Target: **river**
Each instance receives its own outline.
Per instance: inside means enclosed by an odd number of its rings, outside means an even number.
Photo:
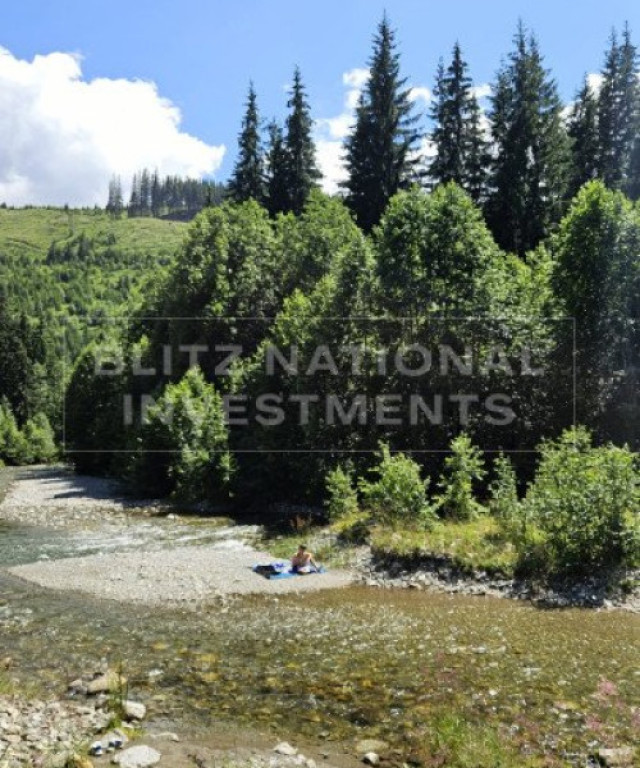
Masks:
[[[466,722],[488,725],[527,753],[572,762],[601,746],[631,744],[640,725],[639,616],[616,611],[546,610],[506,599],[355,587],[298,595],[234,597],[227,606],[196,611],[133,605],[36,587],[4,572],[2,566],[33,560],[142,546],[157,534],[172,542],[161,522],[147,521],[132,530],[74,533],[10,525],[0,527],[0,655],[11,655],[15,680],[34,692],[61,695],[71,680],[95,668],[102,659],[123,666],[133,697],[146,703],[151,721],[178,723],[180,727],[201,731],[220,720],[270,729],[281,738],[350,742],[355,739],[383,738],[405,755],[424,744],[433,725],[453,713]]]

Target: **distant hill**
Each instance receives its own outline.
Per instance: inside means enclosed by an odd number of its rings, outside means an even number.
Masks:
[[[23,314],[57,328],[63,320],[70,322],[74,348],[80,346],[85,340],[83,316],[125,315],[140,306],[142,299],[167,271],[188,227],[188,223],[154,218],[113,218],[104,211],[43,208],[0,209],[0,295],[4,295],[11,313]]]

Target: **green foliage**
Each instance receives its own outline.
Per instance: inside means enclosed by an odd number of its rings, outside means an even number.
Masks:
[[[447,766],[447,768],[538,768],[541,764],[538,758],[525,756],[507,733],[502,732],[500,728],[483,722],[479,723],[472,722],[455,712],[440,714],[429,727],[429,734],[422,752],[424,764],[429,765]]]
[[[219,502],[228,501],[232,462],[228,447],[228,433],[223,411],[222,398],[211,384],[207,384],[199,368],[191,368],[178,384],[169,384],[156,402],[148,408],[138,441],[139,451],[134,467],[134,478],[141,490],[155,495],[170,493],[174,498],[185,501],[207,500]]]
[[[511,461],[501,453],[496,459],[493,467],[494,477],[490,485],[490,496],[489,509],[494,516],[501,520],[510,520],[518,515],[520,508],[517,489],[517,477]]]
[[[342,467],[339,466],[328,472],[325,480],[327,497],[326,506],[330,521],[335,522],[340,519],[356,514],[358,511],[358,498],[352,475],[349,471],[345,471]]]
[[[583,85],[577,96],[571,111],[568,124],[568,134],[572,143],[572,157],[571,176],[568,191],[570,197],[574,196],[584,184],[597,177],[599,169],[598,102],[596,97],[586,77]]]
[[[631,191],[636,190],[638,179],[634,174],[633,156],[638,134],[638,122],[640,118],[640,91],[637,49],[631,40],[628,24],[624,30],[621,44],[613,31],[609,48],[606,54],[598,103],[599,176],[609,188]]]
[[[28,451],[30,455],[31,463],[47,463],[53,461],[57,455],[57,449],[53,430],[45,414],[39,413],[27,421],[23,429],[24,438],[28,447]]]
[[[313,122],[310,115],[310,110],[306,93],[302,80],[300,69],[295,67],[291,96],[287,104],[290,110],[286,123],[286,133],[284,145],[286,151],[287,185],[288,204],[286,210],[290,210],[297,214],[301,212],[312,189],[316,187],[321,175],[317,167],[315,157],[315,147],[312,136]]]
[[[6,463],[19,465],[25,463],[28,456],[28,447],[24,436],[18,427],[16,420],[7,401],[5,400],[0,403],[0,455]]]
[[[562,117],[562,106],[555,83],[545,68],[536,39],[520,24],[515,39],[515,46],[506,63],[499,72],[492,97],[491,127],[494,146],[494,161],[489,184],[491,189],[486,208],[487,218],[498,243],[506,250],[512,250],[523,256],[538,245],[549,232],[552,224],[559,220],[566,191],[569,162],[569,143]]]
[[[361,480],[359,485],[364,507],[368,509],[376,521],[391,525],[400,524],[429,527],[434,522],[434,514],[427,500],[427,489],[428,483],[421,479],[419,466],[414,460],[402,453],[392,455],[388,445],[381,444],[380,463],[372,471],[378,478],[374,481]]]
[[[415,315],[430,311],[441,314],[473,314],[486,310],[482,303],[486,290],[486,273],[497,253],[497,249],[479,211],[470,198],[458,185],[453,182],[439,187],[430,195],[417,188],[398,193],[390,202],[376,234],[378,257],[378,270],[385,303],[391,311],[399,315]]]
[[[640,213],[621,193],[609,190],[600,182],[591,182],[579,192],[552,243],[556,262],[552,275],[552,284],[562,314],[575,319],[576,368],[578,421],[594,424],[618,442],[628,441],[636,447],[639,438],[636,426],[640,415],[634,394],[637,390],[640,343],[640,328],[634,318],[640,317]],[[563,340],[566,358],[573,350],[573,328],[566,327],[567,337]]]
[[[32,418],[27,420],[22,430],[19,427],[7,401],[3,399],[0,403],[0,460],[15,465],[22,465],[49,462],[56,458],[57,452],[53,431],[45,414],[39,412]]]
[[[435,124],[431,137],[435,150],[435,154],[429,165],[429,173],[436,183],[455,182],[468,191],[476,203],[484,197],[489,156],[489,147],[480,128],[480,110],[472,89],[472,82],[467,73],[467,63],[463,60],[460,45],[456,43],[453,50],[452,62],[445,71],[441,62],[437,75],[431,117]]]
[[[417,180],[416,164],[418,159],[415,152],[418,136],[415,126],[416,121],[405,78],[400,76],[399,55],[396,50],[395,34],[385,15],[378,27],[370,63],[370,74],[357,106],[355,127],[346,142],[346,165],[349,176],[345,183],[348,205],[354,213],[356,220],[365,232],[369,232],[379,221],[389,201],[397,191]]]
[[[238,141],[238,156],[229,185],[229,196],[238,203],[251,199],[262,202],[265,194],[265,177],[264,162],[260,136],[260,123],[255,90],[251,82],[249,89],[245,113]]]
[[[541,458],[534,482],[529,487],[524,503],[527,520],[534,528],[536,558],[543,558],[546,568],[552,572],[591,572],[621,565],[634,565],[640,561],[640,477],[636,456],[627,449],[609,445],[593,447],[589,433],[583,428],[565,431],[558,440],[545,442],[540,446]],[[525,560],[529,553],[526,549],[520,553]]]
[[[437,504],[439,512],[446,517],[461,520],[471,520],[483,511],[483,507],[475,500],[473,483],[482,481],[485,475],[484,464],[480,450],[472,444],[470,437],[464,433],[460,433],[451,443],[451,455],[446,457],[444,473],[439,483],[440,493]]]

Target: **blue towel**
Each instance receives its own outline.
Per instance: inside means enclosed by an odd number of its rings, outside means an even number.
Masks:
[[[280,569],[280,563],[271,563],[269,564],[258,564],[254,566],[252,570],[270,580],[275,579],[279,579],[290,578],[296,576],[303,576],[326,573],[326,569],[321,566],[315,571],[311,571],[307,573],[300,573],[290,568],[283,570]]]

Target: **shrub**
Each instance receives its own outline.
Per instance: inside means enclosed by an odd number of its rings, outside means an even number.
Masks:
[[[414,525],[429,526],[434,522],[434,513],[427,500],[427,490],[428,482],[421,479],[419,465],[409,457],[401,453],[392,456],[387,445],[381,443],[381,462],[373,471],[379,478],[374,482],[363,480],[359,483],[365,507],[370,510],[374,518],[379,522],[393,525],[399,523]]]
[[[15,465],[27,463],[29,456],[28,447],[24,436],[18,427],[15,417],[8,403],[4,400],[0,402],[0,455],[7,463]]]
[[[621,565],[634,565],[640,560],[640,478],[637,466],[637,456],[627,449],[609,445],[593,448],[590,434],[584,427],[565,431],[557,441],[545,441],[540,447],[541,459],[534,481],[529,488],[524,504],[525,514],[536,530],[530,533],[538,538],[536,549],[537,557],[544,559],[545,568],[552,572],[581,572]],[[524,558],[531,552],[522,551]]]
[[[477,447],[473,445],[468,435],[462,433],[451,442],[451,454],[445,460],[445,468],[444,473],[439,483],[441,493],[438,499],[438,508],[444,516],[450,517],[458,520],[471,520],[484,510],[476,500],[473,493],[473,481],[481,481],[486,474],[480,451]]]
[[[175,498],[186,501],[227,498],[232,468],[231,456],[228,450],[228,430],[224,418],[221,398],[213,386],[207,383],[198,368],[191,368],[179,383],[168,385],[160,398],[148,409],[139,440],[140,453],[134,467],[134,478],[142,491],[158,494],[170,494]]]
[[[510,521],[521,516],[521,510],[517,490],[517,481],[516,474],[511,461],[501,453],[494,462],[494,478],[490,485],[490,497],[489,508],[493,516],[504,522]]]
[[[24,427],[23,433],[29,455],[31,461],[47,463],[53,460],[57,456],[54,434],[46,415],[42,413],[38,413],[31,419],[27,421]]]
[[[358,513],[358,500],[356,491],[351,474],[340,467],[336,467],[327,474],[326,479],[327,500],[326,505],[330,521],[333,522],[353,515]]]

